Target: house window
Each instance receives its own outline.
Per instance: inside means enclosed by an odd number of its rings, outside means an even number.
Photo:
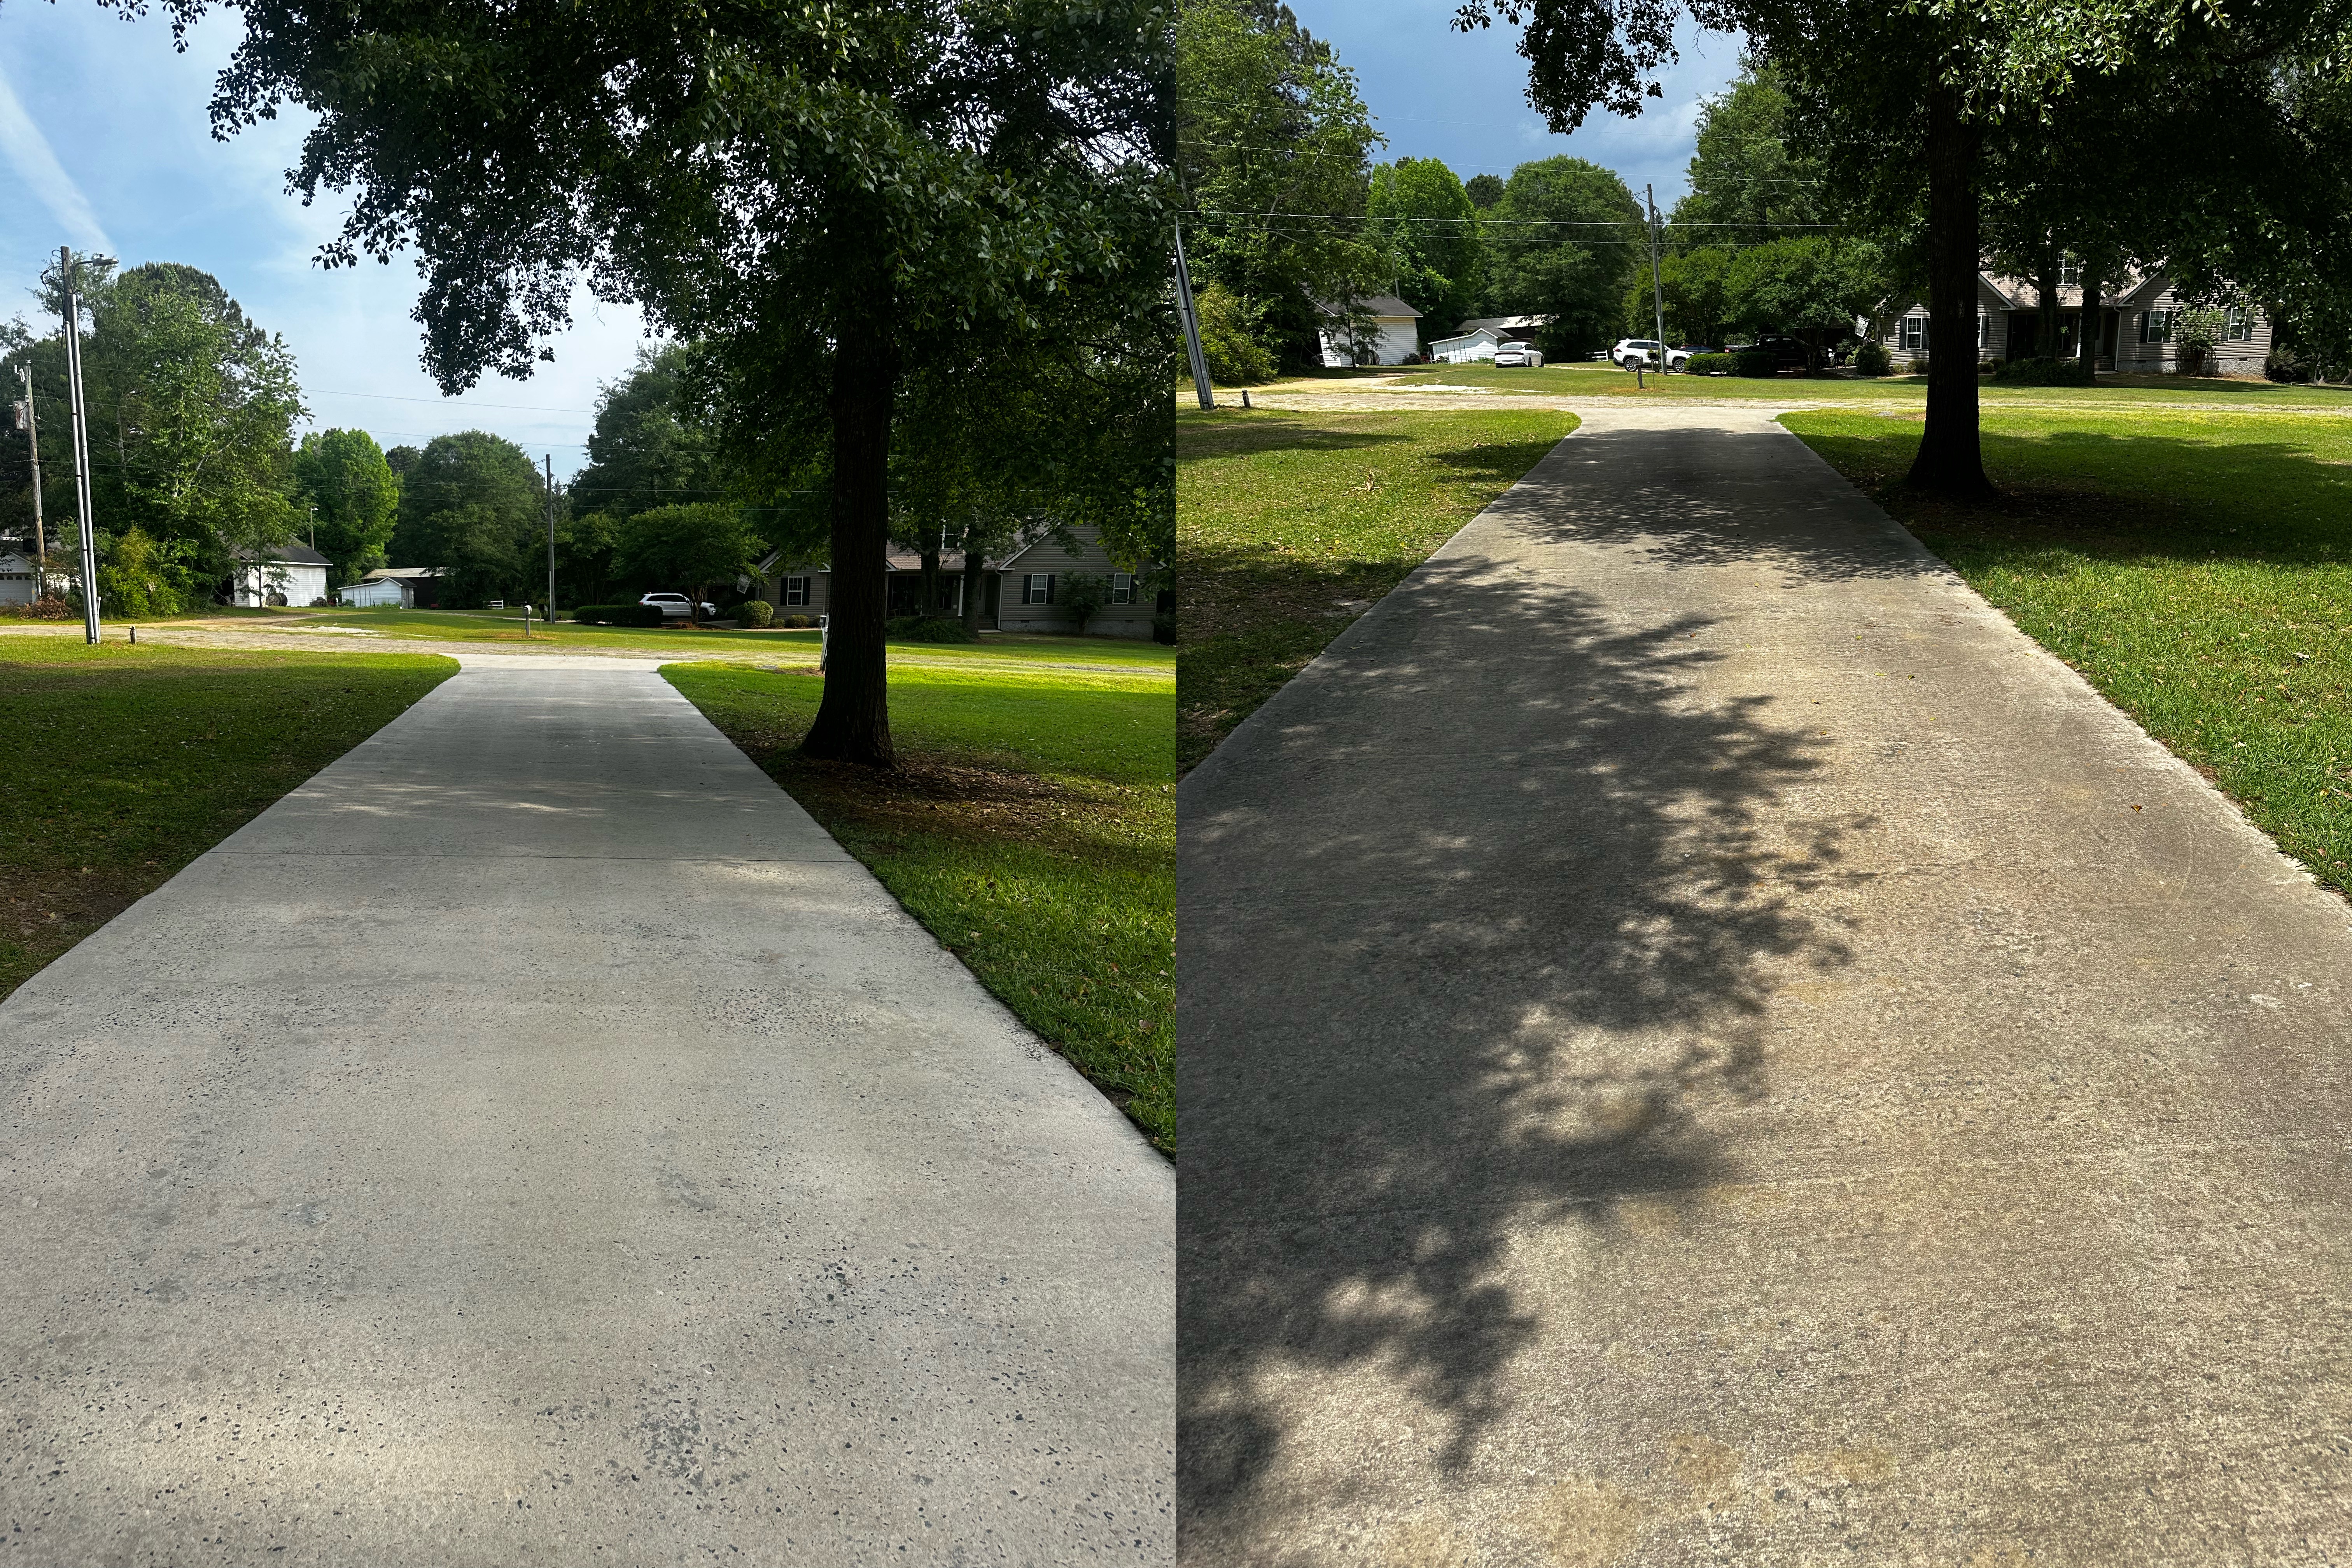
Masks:
[[[1927,319],[1923,315],[1911,315],[1902,319],[1898,324],[1898,348],[1905,352],[1916,353],[1926,349],[1927,333]]]
[[[2142,318],[2140,341],[2145,343],[2162,343],[2169,341],[2175,311],[2169,309],[2154,309],[2144,312]]]
[[[782,604],[787,606],[806,606],[810,602],[811,577],[804,575],[784,577],[782,581]]]
[[[2252,310],[2238,307],[2230,307],[2226,314],[2226,340],[2232,342],[2251,342],[2252,329]]]
[[[2059,287],[2063,289],[2074,289],[2080,286],[2082,279],[2082,266],[2079,260],[2063,258],[2059,272]]]
[[[1990,337],[1990,316],[1980,311],[1978,319],[1979,324],[1978,345],[1980,351],[1989,348]]]
[[[1110,582],[1110,600],[1112,604],[1126,605],[1135,603],[1135,579],[1131,574],[1113,573]]]
[[[1055,574],[1024,574],[1022,594],[1022,603],[1025,605],[1051,605],[1054,601]]]

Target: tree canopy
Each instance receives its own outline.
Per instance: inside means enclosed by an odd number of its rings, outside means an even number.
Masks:
[[[446,605],[470,605],[494,596],[528,601],[543,568],[544,480],[527,453],[506,438],[478,430],[433,438],[423,449],[415,465],[403,479],[390,552],[394,565],[446,567],[441,594]]]
[[[398,518],[400,482],[373,438],[365,431],[334,429],[305,435],[293,457],[293,476],[299,500],[307,508],[314,505],[317,548],[332,562],[331,587],[347,584],[388,563],[387,550]]]
[[[1475,314],[1484,294],[1487,258],[1477,211],[1454,172],[1438,160],[1403,158],[1373,169],[1367,209],[1372,232],[1389,250],[1397,293],[1423,314],[1419,324],[1423,343],[1455,333],[1462,320]]]
[[[1487,302],[1496,314],[1546,314],[1552,319],[1540,334],[1541,347],[1549,357],[1580,359],[1616,338],[1623,293],[1644,250],[1641,207],[1618,174],[1582,159],[1561,155],[1520,164],[1511,174],[1489,224],[1493,253]]]
[[[1051,336],[1073,312],[1097,319],[1108,296],[1150,317],[1166,291],[1166,11],[1153,0],[793,0],[719,10],[592,0],[554,7],[415,6],[404,0],[218,0],[242,14],[245,32],[215,96],[215,129],[226,135],[295,104],[314,117],[291,183],[303,198],[347,192],[350,216],[325,258],[337,264],[410,250],[420,259],[425,366],[452,392],[490,371],[524,375],[567,317],[579,281],[603,299],[637,300],[656,328],[708,357],[727,442],[755,479],[822,470],[831,500],[834,635],[824,694],[803,746],[814,755],[890,762],[883,636],[887,465],[894,414],[908,367],[999,336]],[[215,0],[167,0],[183,26]]]

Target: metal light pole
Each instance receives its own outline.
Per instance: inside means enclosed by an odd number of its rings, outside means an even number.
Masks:
[[[1181,240],[1181,224],[1175,227],[1175,278],[1179,311],[1200,406],[1203,409],[1213,409],[1215,405],[1202,343],[1193,296]]]
[[[544,617],[551,628],[555,612],[555,494],[551,473],[551,453],[545,453],[543,458],[547,492],[548,562],[547,592]]]
[[[64,333],[68,383],[70,422],[79,524],[80,565],[87,642],[94,645],[101,639],[89,453],[88,425],[79,336],[79,302],[73,288],[72,261],[70,247],[60,247]]]
[[[32,479],[32,509],[36,536],[35,572],[36,600],[46,597],[47,588],[46,557],[47,552],[40,465],[37,435],[37,416],[29,364],[19,366],[20,378],[25,389],[24,402]]]
[[[1663,300],[1659,257],[1658,230],[1658,215],[1654,205],[1654,187],[1645,184],[1645,200],[1649,208],[1650,250],[1654,284],[1654,302],[1662,374],[1670,369],[1663,327]]]

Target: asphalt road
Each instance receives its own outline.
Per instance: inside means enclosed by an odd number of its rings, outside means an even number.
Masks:
[[[466,670],[0,1004],[0,1562],[32,1563],[1164,1563],[1172,1541],[1172,1173],[1100,1095],[1027,1034],[844,852],[656,673],[608,660],[466,658]]]
[[[2009,625],[1761,411],[1586,405],[1581,428],[1248,721],[1181,784],[1180,1560],[1188,1564],[2091,1564],[2339,1563],[2352,1558],[2352,915],[2182,765]]]

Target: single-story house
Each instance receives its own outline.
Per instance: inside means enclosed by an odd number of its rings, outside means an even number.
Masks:
[[[2101,293],[2095,363],[2101,370],[2145,373],[2177,371],[2180,361],[2173,329],[2188,305],[2163,274],[2126,279]],[[1978,279],[1978,356],[2011,360],[2051,354],[2054,348],[2039,344],[2039,289],[2032,281],[1979,271]],[[2263,311],[2229,309],[2222,340],[2212,348],[2207,374],[2260,374],[2272,347],[2272,324]],[[1898,363],[1926,360],[1928,345],[1927,311],[1924,301],[1892,302],[1873,325],[1873,332]],[[2058,331],[2054,352],[2060,358],[2077,355],[2084,302],[2078,270],[2070,266],[2062,271],[2058,297]]]
[[[386,606],[411,609],[438,607],[439,579],[446,574],[446,567],[390,567],[368,572],[357,582],[337,591],[337,599],[341,605],[355,606]]]
[[[1433,341],[1429,350],[1432,359],[1438,362],[1456,363],[1493,360],[1497,346],[1506,340],[1491,328],[1482,326],[1461,335]]]
[[[1418,326],[1422,313],[1393,295],[1377,295],[1357,301],[1357,310],[1370,316],[1375,329],[1369,342],[1358,344],[1345,318],[1351,312],[1338,305],[1318,301],[1318,309],[1334,323],[1322,329],[1323,362],[1327,368],[1341,368],[1367,363],[1376,364],[1401,364],[1419,351]]]
[[[1481,331],[1492,331],[1498,342],[1534,341],[1554,320],[1550,314],[1520,314],[1491,318],[1475,318],[1462,322],[1457,330],[1460,334],[1469,334]]]
[[[1155,607],[1134,576],[1113,564],[1091,525],[1077,525],[1068,530],[1076,549],[1064,545],[1050,530],[1040,531],[997,558],[983,557],[980,625],[992,629],[1065,633],[1074,629],[1066,611],[1056,605],[1058,586],[1073,573],[1108,579],[1108,599],[1086,624],[1090,635],[1150,639]],[[772,553],[756,567],[758,585],[779,617],[829,614],[830,566],[814,563],[787,563]],[[917,614],[920,606],[921,555],[895,548],[886,559],[887,615],[895,616]],[[951,547],[942,552],[940,570],[951,616],[962,615],[962,553]]]
[[[234,552],[238,563],[231,575],[228,597],[230,604],[247,607],[324,605],[328,602],[327,578],[331,563],[326,556],[307,545],[293,542],[259,552],[241,549]]]
[[[37,598],[36,564],[29,554],[12,549],[0,549],[0,604],[30,604]]]

